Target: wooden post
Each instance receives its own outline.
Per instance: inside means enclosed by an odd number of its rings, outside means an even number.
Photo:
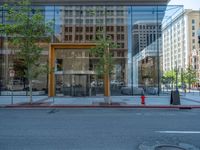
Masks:
[[[48,92],[49,90],[48,95],[49,96],[55,96],[55,75],[54,71],[55,65],[55,50],[53,46],[51,45],[50,44],[49,53],[49,68],[50,70],[49,75],[49,79],[48,83],[49,81],[48,87]]]
[[[104,90],[105,88],[104,92],[104,96],[110,96],[110,80],[109,82],[110,78],[109,80],[109,74],[105,74],[104,77]]]
[[[110,82],[109,69],[110,69],[108,64],[105,64],[104,77],[104,96],[110,96]],[[107,62],[106,59],[108,58],[109,54],[109,44],[107,49],[105,49],[105,60],[103,61]]]

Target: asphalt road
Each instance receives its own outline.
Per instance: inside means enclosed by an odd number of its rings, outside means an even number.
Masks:
[[[177,145],[181,143],[186,144],[188,150],[199,149],[200,145],[200,110],[196,109],[188,110],[170,109],[93,109],[0,109],[0,150],[138,150],[142,149],[149,150],[155,145],[160,145],[164,144]]]

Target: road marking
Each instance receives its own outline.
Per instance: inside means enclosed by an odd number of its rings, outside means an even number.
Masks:
[[[200,131],[155,131],[159,133],[173,134],[200,134]]]

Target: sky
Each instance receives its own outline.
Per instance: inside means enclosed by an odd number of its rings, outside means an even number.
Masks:
[[[187,9],[200,10],[200,0],[171,0],[169,3],[169,5],[184,5],[184,8]]]

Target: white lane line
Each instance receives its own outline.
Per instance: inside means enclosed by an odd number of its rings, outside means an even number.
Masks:
[[[200,134],[200,131],[155,131],[159,133],[173,134]]]

